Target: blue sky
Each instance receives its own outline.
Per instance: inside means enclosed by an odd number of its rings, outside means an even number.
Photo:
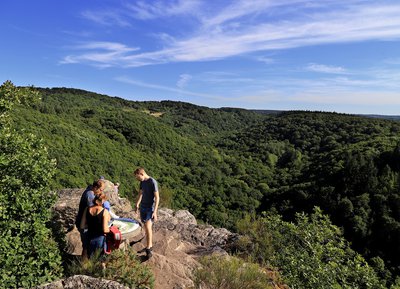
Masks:
[[[210,1],[190,0],[148,1],[92,0],[0,0],[0,30],[1,34],[0,59],[0,81],[10,80],[16,85],[31,85],[39,87],[72,87],[132,100],[177,100],[210,107],[233,107],[286,110],[313,110],[394,115],[400,115],[400,1],[396,0],[262,0]]]

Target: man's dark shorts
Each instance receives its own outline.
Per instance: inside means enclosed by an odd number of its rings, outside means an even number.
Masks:
[[[153,212],[153,208],[140,208],[140,215],[142,223],[145,223],[150,220],[153,221],[152,216]]]

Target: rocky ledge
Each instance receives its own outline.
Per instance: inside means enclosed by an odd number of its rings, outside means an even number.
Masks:
[[[154,225],[153,248],[153,257],[145,262],[151,267],[156,279],[155,289],[170,289],[187,288],[194,286],[190,276],[192,270],[198,266],[197,257],[215,252],[226,254],[225,249],[237,239],[237,235],[223,228],[215,228],[209,225],[199,225],[193,215],[185,210],[174,211],[166,208],[160,208],[158,221]],[[84,189],[65,189],[58,192],[59,197],[54,209],[54,222],[66,235],[66,251],[72,255],[79,255],[82,249],[79,234],[74,224],[79,202]],[[126,288],[115,282],[98,284],[94,287],[88,287],[84,284],[94,284],[90,277],[74,276],[40,287],[42,289],[69,288]],[[138,219],[128,200],[119,197],[115,191],[114,195],[109,196],[113,210],[119,216]],[[144,232],[140,231],[138,235],[129,240],[125,241],[124,246],[134,243],[135,249],[141,249],[144,245]],[[97,282],[104,282],[100,278]],[[73,286],[69,284],[77,284]]]

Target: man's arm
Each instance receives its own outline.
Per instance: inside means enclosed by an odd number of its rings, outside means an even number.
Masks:
[[[152,218],[155,220],[153,221],[157,221],[157,215],[159,203],[159,192],[157,191],[154,192],[154,196],[155,202],[154,211],[152,215]]]
[[[83,230],[87,228],[86,217],[87,212],[87,208],[86,207],[83,213],[80,225],[80,229]]]
[[[142,200],[142,191],[140,188],[139,192],[138,199],[136,203],[136,213],[138,212],[141,200]]]
[[[89,207],[93,205],[93,203],[95,196],[93,191],[91,190],[90,189],[87,193],[86,202],[86,207]]]

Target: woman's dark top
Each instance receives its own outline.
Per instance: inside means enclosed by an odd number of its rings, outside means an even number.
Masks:
[[[89,210],[88,208],[86,219],[87,219],[88,233],[90,239],[92,239],[103,235],[104,234],[103,229],[103,218],[104,208],[101,212],[94,216],[90,214]]]

